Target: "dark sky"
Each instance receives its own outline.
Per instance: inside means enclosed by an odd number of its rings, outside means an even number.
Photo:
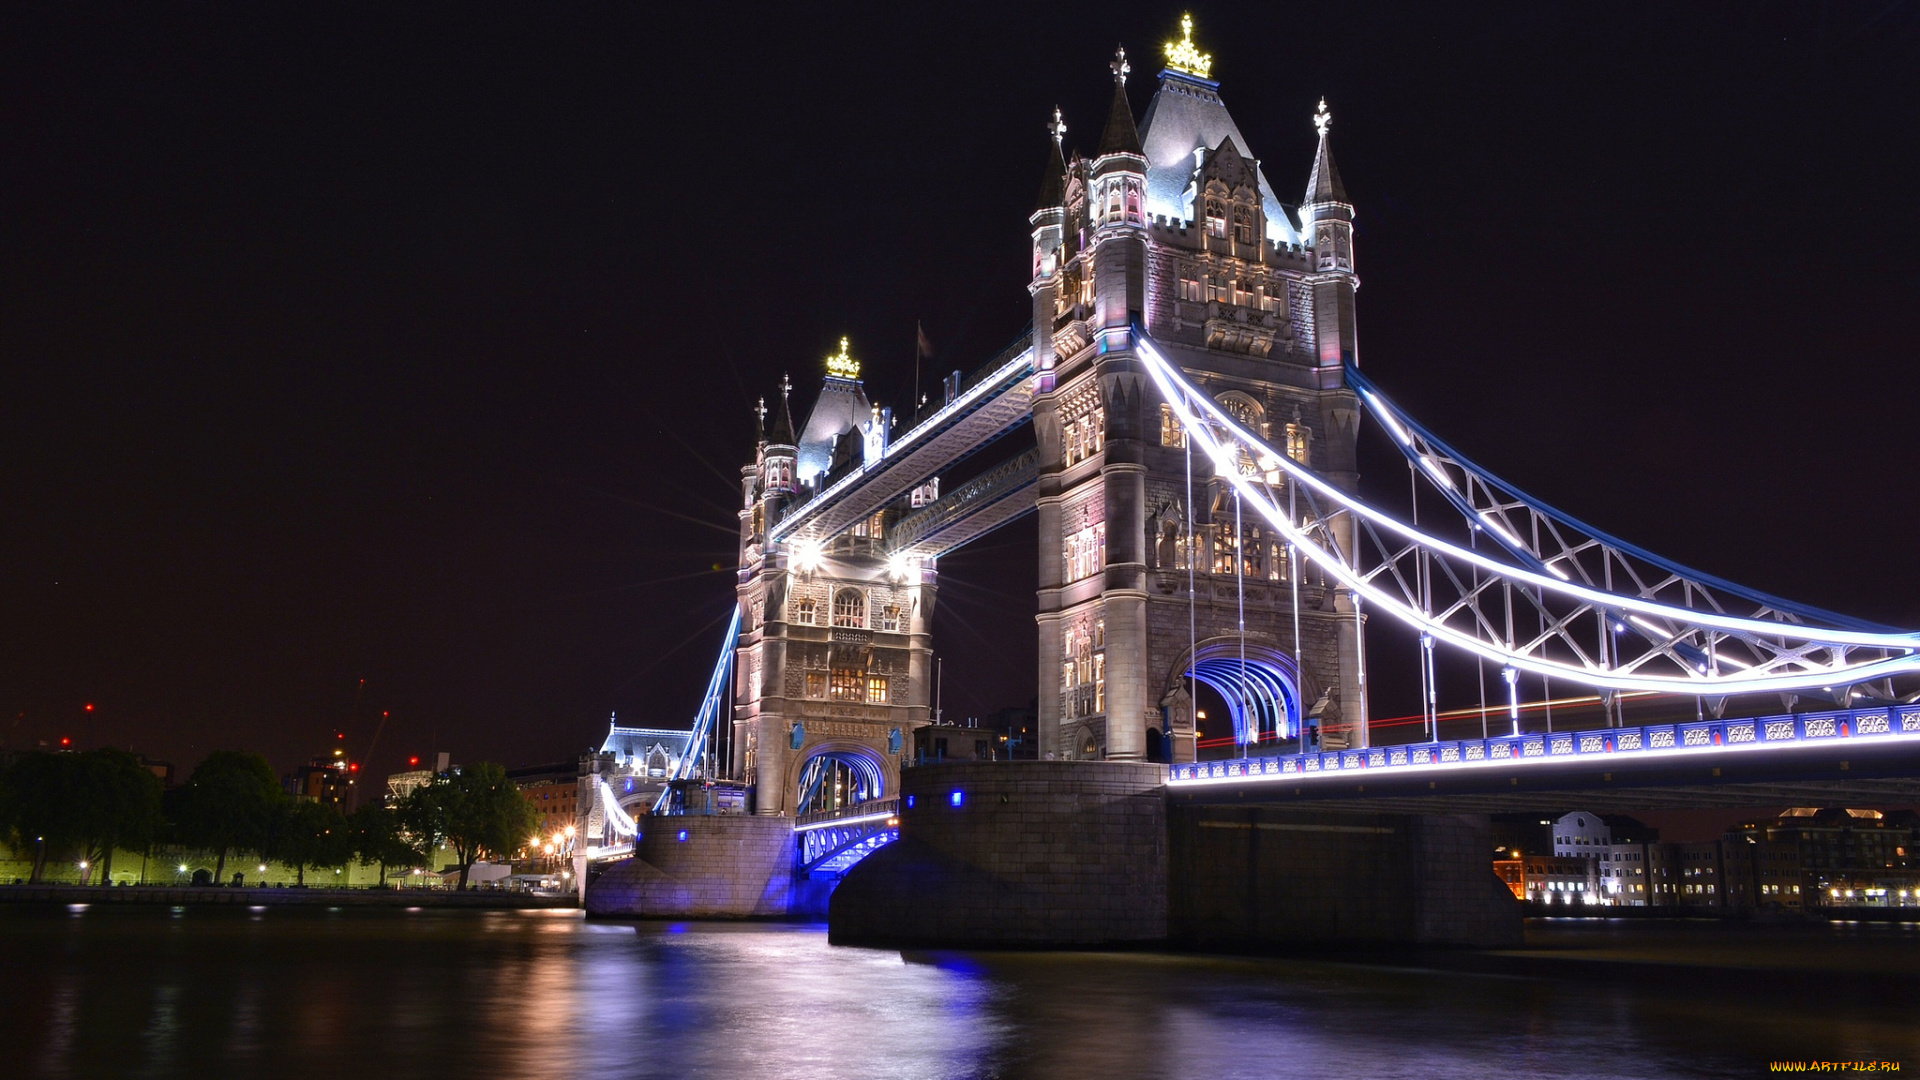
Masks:
[[[432,748],[514,764],[566,758],[603,736],[606,716],[671,725],[689,720],[729,601],[739,466],[751,456],[751,401],[792,370],[807,402],[832,343],[848,334],[883,402],[909,398],[915,320],[923,321],[941,368],[974,368],[1026,323],[1027,222],[1054,104],[1083,148],[1102,122],[1116,40],[1137,58],[1132,100],[1143,111],[1176,5],[937,5],[374,7],[14,5],[0,24],[0,741],[128,745],[186,766],[213,747],[258,748],[285,769],[347,731],[351,746],[379,774]],[[1893,623],[1920,627],[1913,366],[1920,357],[1920,215],[1915,212],[1920,14],[1909,2],[1864,4],[1233,4],[1192,9],[1228,104],[1284,200],[1305,186],[1316,98],[1331,102],[1337,158],[1358,209],[1362,362],[1413,413],[1487,465],[1574,513],[1682,561],[1786,596]],[[949,713],[979,713],[1033,696],[1031,522],[944,562],[940,629]],[[1414,710],[1412,646],[1388,635],[1376,642],[1377,717]],[[1405,467],[1372,441],[1365,484],[1396,498]]]

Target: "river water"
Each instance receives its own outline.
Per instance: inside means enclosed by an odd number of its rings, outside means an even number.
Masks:
[[[1229,958],[1143,953],[919,953],[830,947],[818,925],[587,922],[575,912],[32,907],[0,906],[0,1077],[545,1077],[881,1078],[1574,1077],[1760,1076],[1772,1060],[1897,1060],[1920,1071],[1920,931],[1870,923],[1776,927],[1535,921],[1527,950],[1345,961]]]

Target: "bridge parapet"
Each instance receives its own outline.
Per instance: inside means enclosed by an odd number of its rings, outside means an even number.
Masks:
[[[1861,744],[1905,742],[1920,748],[1920,705],[1562,732],[1539,732],[1493,738],[1432,742],[1349,750],[1192,763],[1174,766],[1169,779],[1174,788],[1253,780],[1296,782],[1384,772],[1526,767],[1531,764],[1622,757],[1714,756],[1786,748],[1831,745],[1846,741]]]

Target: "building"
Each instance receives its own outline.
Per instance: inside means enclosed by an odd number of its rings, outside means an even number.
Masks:
[[[355,778],[344,760],[333,761],[317,757],[298,767],[282,778],[283,790],[295,799],[331,805],[344,811],[351,808],[352,792]]]
[[[1051,759],[1193,760],[1198,750],[1192,679],[1225,697],[1237,738],[1282,746],[1311,715],[1331,743],[1363,744],[1359,613],[1314,567],[1297,565],[1275,529],[1235,516],[1232,486],[1207,455],[1194,456],[1176,414],[1159,399],[1142,367],[1142,327],[1227,416],[1336,484],[1353,488],[1359,399],[1345,384],[1344,365],[1357,362],[1352,206],[1333,160],[1325,102],[1313,119],[1318,138],[1310,157],[1302,123],[1300,204],[1283,204],[1227,107],[1187,21],[1136,122],[1124,50],[1112,61],[1111,107],[1084,152],[1070,147],[1056,112],[1037,200],[1028,219],[1032,320],[1029,332],[982,372],[1026,359],[1035,447],[1030,463],[1040,542],[1035,755]],[[737,647],[726,772],[751,784],[759,814],[819,811],[836,790],[858,800],[891,790],[929,715],[933,671],[930,626],[939,587],[935,557],[911,550],[917,527],[963,508],[970,480],[943,493],[937,474],[890,501],[843,512],[818,543],[781,534],[782,517],[890,454],[892,411],[868,397],[851,343],[842,339],[800,424],[788,380],[760,411],[760,438],[741,474]],[[1285,487],[1279,459],[1219,464]],[[925,417],[963,401],[971,380],[955,372]]]
[[[1000,732],[990,727],[936,724],[915,729],[912,760],[917,765],[959,760],[1009,760]]]
[[[395,806],[418,788],[432,782],[437,775],[446,773],[451,770],[450,753],[441,752],[436,755],[433,769],[421,768],[421,758],[416,756],[409,758],[409,770],[387,775],[384,800],[387,806]]]
[[[1773,821],[1741,823],[1724,836],[1724,888],[1733,907],[1809,911],[1821,908],[1920,906],[1920,860],[1915,847],[1920,838],[1920,818],[1911,810],[1888,813],[1871,809],[1791,807]]]
[[[1143,375],[1133,328],[1142,326],[1217,406],[1252,433],[1340,486],[1354,486],[1358,399],[1344,383],[1343,364],[1357,362],[1352,206],[1332,157],[1328,109],[1314,117],[1318,141],[1298,207],[1283,205],[1211,77],[1211,60],[1193,44],[1189,20],[1137,125],[1128,95],[1129,58],[1115,55],[1111,107],[1090,154],[1067,150],[1060,120],[1031,225],[1040,553],[1038,730],[1040,755],[1050,758],[1191,761],[1199,750],[1191,678],[1226,698],[1235,739],[1281,744],[1298,734],[1310,711],[1323,735],[1363,746],[1357,619],[1346,593],[1329,589],[1317,567],[1295,565],[1276,531],[1235,515],[1232,488],[1205,455],[1191,455],[1181,423]],[[1238,460],[1231,467],[1287,491],[1278,460]],[[1244,595],[1246,648],[1237,630]]]
[[[1577,811],[1564,814],[1503,814],[1492,816],[1496,868],[1502,868],[1502,878],[1523,898],[1520,883],[1539,880],[1545,893],[1589,894],[1594,898],[1583,902],[1620,906],[1644,906],[1654,902],[1653,868],[1659,856],[1658,832],[1632,817]],[[1576,875],[1564,860],[1577,861],[1585,869]],[[1547,863],[1534,862],[1547,855],[1559,869],[1550,871]],[[1544,883],[1554,881],[1563,883],[1548,888]]]
[[[1600,892],[1595,870],[1597,864],[1594,859],[1582,857],[1563,857],[1540,854],[1524,854],[1505,858],[1496,858],[1493,864],[1495,872],[1519,900],[1541,904],[1593,905],[1607,902]]]
[[[566,854],[580,828],[581,786],[579,782],[579,767],[576,761],[507,770],[507,778],[517,784],[540,817],[534,833],[540,842],[530,845],[530,850],[541,850],[548,844],[554,845],[557,854]]]

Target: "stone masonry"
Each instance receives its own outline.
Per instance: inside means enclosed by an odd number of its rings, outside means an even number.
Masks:
[[[614,864],[587,888],[586,909],[590,916],[683,918],[737,918],[787,915],[793,875],[794,835],[790,818],[731,815],[639,818],[642,834],[635,857]]]
[[[1163,767],[1149,764],[1032,761],[924,766],[904,772],[900,840],[858,863],[832,896],[829,937],[834,943],[890,946],[981,945],[1075,946],[1158,941],[1166,937],[1166,841]]]

